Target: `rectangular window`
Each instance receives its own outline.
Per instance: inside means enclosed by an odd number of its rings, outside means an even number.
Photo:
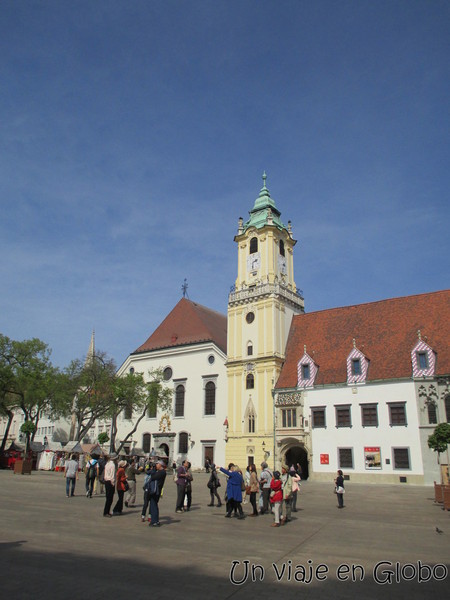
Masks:
[[[393,463],[394,469],[410,469],[409,448],[393,448]]]
[[[428,369],[428,360],[427,353],[425,352],[418,352],[417,355],[417,360],[419,368],[419,369],[423,370]]]
[[[351,420],[351,411],[350,406],[335,406],[336,414],[336,427],[340,428],[341,427],[352,427]]]
[[[306,380],[310,379],[310,365],[308,364],[303,364],[302,367],[302,379]]]
[[[377,404],[368,404],[366,405],[361,405],[361,418],[363,427],[378,427],[378,423]]]
[[[312,428],[325,428],[326,426],[325,413],[325,408],[313,408],[312,411]]]
[[[339,468],[343,469],[346,468],[353,468],[353,448],[338,448],[338,456]]]
[[[353,359],[352,362],[352,375],[356,376],[361,374],[361,362],[359,358],[357,359]]]
[[[390,422],[390,426],[407,426],[406,415],[406,410],[405,403],[393,403],[388,405],[389,407]]]
[[[284,409],[280,412],[282,412],[282,427],[285,428],[293,428],[297,427],[296,413],[296,409]]]

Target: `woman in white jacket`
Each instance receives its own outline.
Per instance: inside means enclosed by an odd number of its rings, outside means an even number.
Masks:
[[[292,511],[297,513],[297,497],[299,489],[301,484],[300,485],[301,478],[293,465],[290,468],[290,475],[292,479]]]

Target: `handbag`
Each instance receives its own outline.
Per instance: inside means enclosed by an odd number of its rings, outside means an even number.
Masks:
[[[336,494],[344,494],[345,492],[345,491],[344,487],[340,486],[336,486],[335,491]]]
[[[246,485],[245,492],[246,490],[246,495],[250,495],[251,493],[251,487],[249,484],[247,487]]]
[[[126,479],[125,481],[124,479],[123,484],[124,491],[128,491],[129,489],[129,485]]]

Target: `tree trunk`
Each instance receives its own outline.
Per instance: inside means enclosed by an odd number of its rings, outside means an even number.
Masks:
[[[112,453],[116,452],[115,448],[117,431],[117,414],[113,414],[111,421],[110,438],[110,453]],[[121,446],[119,450],[120,450],[122,446]]]
[[[146,413],[147,409],[147,407],[145,407],[143,412],[139,418],[137,420],[133,428],[126,436],[122,441],[117,452],[120,453],[120,451],[123,447],[126,442],[131,438],[136,431],[138,427],[139,424],[144,417]]]
[[[6,411],[8,416],[8,420],[5,431],[0,449],[1,453],[5,450],[6,445],[9,434],[9,432],[12,422],[14,418],[14,414],[13,412],[8,410],[9,411]]]

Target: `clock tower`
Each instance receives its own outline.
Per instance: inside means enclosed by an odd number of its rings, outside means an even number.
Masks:
[[[247,221],[239,220],[237,234],[234,239],[238,247],[238,269],[236,281],[229,296],[228,309],[228,357],[227,366],[228,388],[228,403],[226,460],[244,467],[253,461],[258,467],[264,459],[273,467],[275,454],[274,441],[274,413],[272,391],[278,378],[285,355],[285,348],[293,315],[304,312],[304,303],[294,281],[293,249],[296,243],[292,235],[291,223],[286,227],[280,219],[281,215],[266,186],[266,176],[264,172],[262,188]]]

